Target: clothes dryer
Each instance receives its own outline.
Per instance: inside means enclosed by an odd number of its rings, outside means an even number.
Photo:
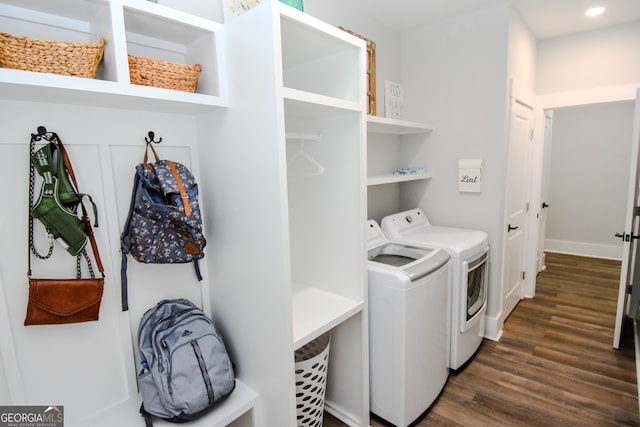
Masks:
[[[488,279],[488,258],[489,252],[488,235],[483,231],[437,226],[431,224],[421,209],[413,209],[384,217],[381,222],[381,227],[385,236],[391,240],[411,244],[418,244],[441,248],[447,251],[451,257],[449,263],[451,276],[450,303],[450,350],[449,367],[453,370],[458,370],[470,359],[479,347],[484,337]]]
[[[370,379],[370,411],[398,427],[405,427],[418,418],[435,400],[444,386],[448,377],[448,261],[450,257],[446,251],[421,245],[409,245],[388,241],[375,221],[367,221],[368,238],[368,282],[369,345]]]

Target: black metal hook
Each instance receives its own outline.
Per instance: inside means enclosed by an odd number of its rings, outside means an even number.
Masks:
[[[148,133],[148,137],[149,138],[145,137],[145,141],[148,143],[152,143],[151,142],[158,144],[162,141],[162,137],[160,137],[158,141],[155,141],[155,135],[153,131],[149,131]]]
[[[37,134],[32,134],[32,139],[35,141],[40,141],[44,139],[46,141],[50,142],[54,142],[56,141],[58,137],[56,133],[54,132],[48,132],[45,126],[38,126],[37,129]]]

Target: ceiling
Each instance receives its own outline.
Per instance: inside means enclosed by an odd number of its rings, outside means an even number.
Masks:
[[[592,30],[640,20],[640,0],[510,0],[514,8],[520,15],[538,40],[561,36],[573,33]],[[365,1],[366,7],[360,8],[372,18],[397,31],[407,30],[427,23],[466,13],[493,5],[503,3],[508,0],[355,0]],[[589,18],[584,15],[584,10],[594,6],[606,6],[606,11],[600,17]]]

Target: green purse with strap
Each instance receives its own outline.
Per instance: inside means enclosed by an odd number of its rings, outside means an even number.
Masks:
[[[89,195],[77,193],[71,182],[65,165],[64,154],[56,140],[52,140],[36,151],[31,153],[31,160],[37,172],[43,179],[40,195],[31,210],[32,216],[40,221],[51,235],[72,255],[77,255],[86,245],[88,238],[83,221],[78,216],[78,207],[83,197],[88,197],[93,206],[95,222],[97,227],[97,210]]]

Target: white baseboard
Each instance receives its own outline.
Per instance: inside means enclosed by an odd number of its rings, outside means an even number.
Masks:
[[[489,339],[493,341],[499,341],[501,337],[503,330],[503,326],[504,322],[498,317],[489,316],[485,316],[485,338]]]
[[[549,239],[544,239],[544,251],[583,256],[617,260],[622,260],[623,248],[619,245],[605,245],[580,242],[568,241]]]

